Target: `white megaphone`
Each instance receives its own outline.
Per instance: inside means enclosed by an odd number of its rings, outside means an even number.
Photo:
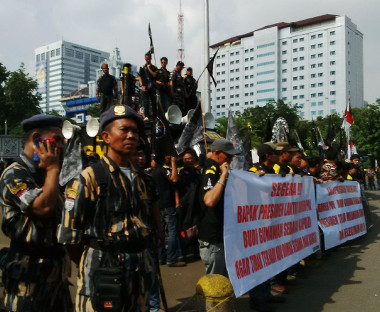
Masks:
[[[194,113],[195,110],[194,109],[190,109],[187,114],[187,115],[181,118],[181,123],[184,124],[188,123],[189,122],[191,118]]]
[[[62,127],[62,133],[64,137],[64,138],[69,139],[73,136],[74,132],[82,130],[81,129],[81,127],[77,125],[73,125],[70,121],[66,120],[65,120]]]
[[[215,127],[215,119],[212,113],[208,112],[204,114],[205,128],[208,129],[214,129]]]
[[[178,106],[174,105],[171,105],[168,109],[165,115],[166,118],[169,122],[170,123],[179,125],[181,123],[182,113]]]
[[[97,118],[92,118],[87,122],[86,127],[86,132],[89,137],[94,137],[98,134],[99,130],[99,123]]]

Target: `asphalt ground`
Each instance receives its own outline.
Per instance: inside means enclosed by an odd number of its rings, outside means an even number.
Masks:
[[[366,191],[370,206],[371,216],[374,227],[365,235],[324,253],[321,260],[312,259],[306,262],[301,272],[303,277],[288,282],[289,294],[285,295],[287,300],[285,304],[272,305],[278,312],[317,312],[321,311],[328,312],[369,312],[380,311],[380,248],[379,244],[380,230],[380,191]],[[195,287],[198,281],[204,274],[204,265],[199,259],[192,262],[190,258],[187,267],[171,268],[165,265],[160,266],[164,287],[169,308],[169,312],[197,312],[196,306]],[[248,294],[235,299],[235,310],[238,312],[253,311],[249,309]],[[0,233],[0,247],[9,246],[9,240]],[[71,281],[75,284],[76,269],[73,265],[73,272]],[[72,296],[75,292],[75,286],[71,288]]]

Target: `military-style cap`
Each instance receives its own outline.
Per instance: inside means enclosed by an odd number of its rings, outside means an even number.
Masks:
[[[231,142],[223,138],[221,138],[216,140],[210,145],[210,149],[212,152],[217,150],[229,155],[234,155],[239,154],[239,151],[236,150]]]
[[[296,152],[300,151],[300,149],[295,147],[292,147],[289,143],[285,142],[280,142],[276,144],[276,148],[277,147],[279,151],[284,152]]]
[[[278,151],[279,151],[283,148],[281,147],[280,147],[275,144],[271,142],[264,142],[266,143],[262,143],[267,145],[270,146],[273,150]]]
[[[178,61],[176,65],[177,66],[185,66],[183,62],[182,61]]]
[[[21,123],[25,132],[38,128],[55,127],[62,128],[63,122],[63,118],[56,116],[43,114],[39,114],[31,117],[22,121]]]
[[[131,107],[124,105],[112,105],[108,110],[101,114],[100,119],[100,130],[104,130],[105,126],[109,123],[116,119],[129,118],[133,119],[136,123],[139,130],[140,135],[144,135],[144,123],[142,119]]]

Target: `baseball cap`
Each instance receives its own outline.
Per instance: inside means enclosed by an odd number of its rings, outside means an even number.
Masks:
[[[178,61],[176,65],[177,66],[185,66],[183,62],[182,61]]]
[[[265,157],[265,155],[274,153],[275,151],[275,145],[273,143],[269,142],[265,143],[262,144],[262,145],[258,147],[257,151],[257,155],[261,158]],[[269,143],[271,144],[266,144]]]
[[[281,151],[282,152],[296,152],[300,151],[300,149],[295,147],[293,147],[287,142],[280,142],[276,144],[277,150]]]
[[[239,151],[235,149],[233,144],[230,141],[223,138],[221,138],[216,140],[210,145],[210,149],[212,152],[217,150],[229,155],[234,155],[239,154]]]

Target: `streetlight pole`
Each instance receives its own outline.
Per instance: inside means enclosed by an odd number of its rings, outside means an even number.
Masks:
[[[5,135],[7,135],[7,120],[5,120],[4,124],[5,122]]]
[[[205,38],[204,47],[204,51],[205,55],[204,62],[205,66],[209,63],[210,59],[209,45],[209,1],[205,0],[205,20],[204,29],[205,33],[204,40]],[[204,112],[209,112],[210,110],[210,77],[208,71],[206,70],[204,74],[204,97],[203,95],[204,103],[203,101],[204,108]]]

